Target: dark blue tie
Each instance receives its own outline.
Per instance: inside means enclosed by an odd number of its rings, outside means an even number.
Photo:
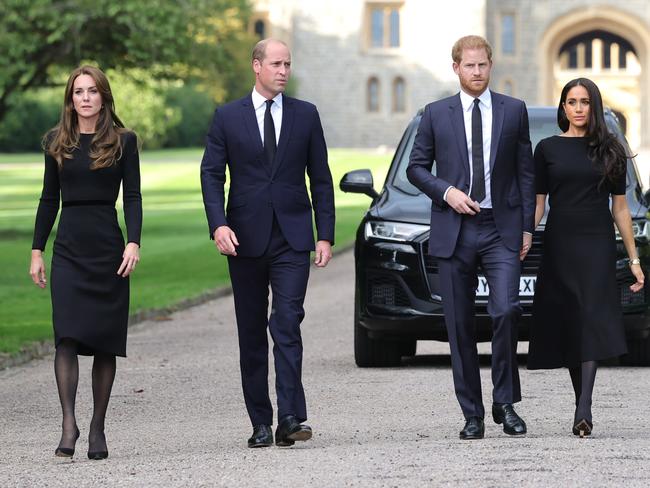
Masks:
[[[276,139],[275,128],[271,112],[271,107],[274,102],[271,98],[271,100],[266,100],[266,108],[264,116],[264,149],[268,164],[273,165],[276,152]]]
[[[473,173],[472,178],[472,186],[470,196],[472,199],[480,203],[485,197],[485,188],[484,165],[482,129],[482,121],[481,112],[479,106],[480,101],[477,97],[474,101],[474,105],[472,113],[472,169]]]

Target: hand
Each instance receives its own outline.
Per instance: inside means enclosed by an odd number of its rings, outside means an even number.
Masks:
[[[523,238],[522,247],[520,251],[520,261],[524,260],[532,245],[532,235],[529,233],[524,232],[523,234]]]
[[[222,254],[227,255],[237,256],[236,247],[239,243],[234,232],[229,227],[224,225],[217,228],[214,232],[214,238],[215,244],[218,249]]]
[[[46,287],[47,282],[45,265],[42,256],[42,250],[32,250],[31,262],[30,267],[30,274],[32,279],[34,283],[42,289]]]
[[[314,262],[317,267],[325,267],[332,258],[331,243],[325,240],[321,240],[316,243],[315,254],[315,258]]]
[[[449,206],[453,208],[457,213],[473,215],[480,212],[480,207],[478,202],[472,200],[467,194],[453,187],[447,192],[447,196],[446,200]]]
[[[644,275],[641,266],[637,264],[629,266],[634,277],[635,275],[636,281],[634,284],[630,285],[630,290],[635,293],[641,290],[644,286]]]
[[[140,259],[139,256],[139,245],[130,241],[125,247],[123,255],[123,260],[117,272],[118,275],[125,277],[129,276],[134,270],[136,266]]]

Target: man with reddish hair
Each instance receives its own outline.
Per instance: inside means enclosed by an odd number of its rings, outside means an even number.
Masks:
[[[438,259],[441,293],[450,347],[455,390],[466,422],[460,433],[460,439],[479,439],[484,437],[484,414],[474,322],[474,303],[479,264],[489,284],[488,312],[493,320],[492,362],[493,399],[492,412],[495,422],[503,425],[504,433],[511,435],[526,434],[526,424],[515,412],[512,404],[521,401],[520,386],[516,354],[517,342],[516,325],[521,313],[519,301],[520,260],[524,259],[531,246],[535,209],[534,170],[526,106],[522,101],[490,91],[488,87],[492,62],[492,49],[486,40],[478,36],[466,36],[456,41],[452,50],[453,68],[460,81],[460,93],[426,106],[414,143],[407,172],[408,179],[432,199],[429,253]],[[436,174],[431,173],[435,160]]]

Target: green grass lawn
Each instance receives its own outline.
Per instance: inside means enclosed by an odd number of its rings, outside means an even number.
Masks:
[[[209,238],[201,197],[199,177],[200,149],[169,150],[144,152],[142,156],[142,185],[144,217],[141,256],[141,261],[131,283],[131,312],[168,306],[228,283],[226,259],[217,252]],[[0,159],[0,334],[0,353],[15,353],[28,342],[47,340],[52,337],[50,293],[34,286],[28,274],[34,218],[42,183],[42,155],[32,154],[2,155]],[[371,168],[378,188],[383,183],[391,155],[380,155],[373,152],[338,149],[330,151],[330,162],[336,190],[337,222],[335,251],[352,242],[358,223],[369,203],[368,196],[343,194],[337,187],[342,174],[352,169]],[[48,273],[54,232],[48,242],[45,256]]]

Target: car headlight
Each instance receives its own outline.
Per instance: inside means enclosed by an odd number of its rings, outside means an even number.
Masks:
[[[633,235],[635,239],[640,239],[644,238],[650,240],[650,222],[646,220],[642,221],[634,220],[632,224]],[[622,238],[617,228],[616,230],[616,238],[618,241],[622,241]]]
[[[365,239],[375,238],[380,239],[394,241],[410,241],[422,233],[429,231],[430,227],[426,225],[394,222],[385,221],[381,222],[377,221],[367,221],[365,227]]]

